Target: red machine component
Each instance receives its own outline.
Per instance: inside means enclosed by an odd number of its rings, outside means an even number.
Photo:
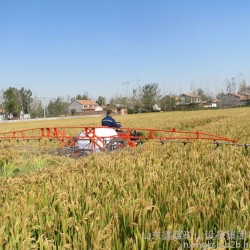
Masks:
[[[186,131],[178,130],[174,128],[170,130],[155,129],[141,128],[122,128],[117,130],[119,136],[118,137],[126,140],[130,140],[134,138],[139,139],[157,139],[162,140],[166,139],[177,140],[200,140],[221,141],[225,141],[233,143],[237,143],[237,140],[225,137],[207,133],[199,131],[195,132]],[[41,128],[33,128],[29,129],[19,130],[8,132],[0,132],[0,140],[9,139],[39,139],[44,138],[51,139],[58,139],[60,142],[64,139],[70,139],[72,136],[72,130],[84,131],[86,136],[90,138],[95,137],[95,133],[96,129],[101,128],[108,128],[106,127],[80,126],[72,126],[68,127],[63,127]],[[132,132],[142,132],[142,135],[137,135]]]
[[[40,140],[45,139],[50,141],[55,140],[60,143],[61,152],[64,152],[67,156],[69,151],[70,153],[80,155],[87,155],[92,152],[107,151],[113,151],[111,150],[127,147],[134,147],[146,140],[158,140],[162,143],[167,142],[182,142],[185,144],[194,141],[207,141],[214,144],[227,144],[247,147],[250,144],[236,144],[237,140],[225,137],[199,131],[195,132],[183,131],[174,128],[170,130],[139,128],[122,128],[115,131],[114,129],[106,127],[78,126],[73,126],[69,127],[36,128],[0,133],[0,141],[18,141],[16,142],[24,141],[29,142],[35,140]],[[105,130],[111,132],[111,134],[100,135],[100,131],[105,132]]]

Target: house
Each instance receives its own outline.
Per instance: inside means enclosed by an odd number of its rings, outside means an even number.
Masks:
[[[219,107],[231,107],[244,106],[249,104],[250,100],[250,94],[244,93],[246,94],[240,94],[228,93],[226,94],[220,98]]]
[[[191,93],[189,94],[181,94],[179,97],[181,104],[186,104],[197,103],[201,103],[202,99],[201,101],[201,96]]]
[[[249,105],[250,105],[250,93],[243,93],[242,95],[241,93],[240,100],[242,106]]]
[[[170,111],[177,107],[175,106],[179,104],[179,97],[175,95],[166,95],[160,100],[159,107],[162,109],[160,110],[167,111],[167,110]]]
[[[204,108],[217,108],[218,107],[218,103],[221,101],[218,99],[213,99],[215,100],[211,100],[202,102]]]
[[[119,115],[123,115],[128,113],[127,106],[126,106],[122,104],[110,104],[109,106],[108,104],[108,109],[110,109],[114,112]]]
[[[89,113],[93,112],[94,114],[96,107],[97,109],[98,105],[95,101],[89,100],[75,100],[70,104],[68,106],[68,110],[70,114],[72,110],[75,110],[75,113]]]

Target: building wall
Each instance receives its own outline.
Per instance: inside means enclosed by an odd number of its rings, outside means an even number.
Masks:
[[[185,101],[181,103],[187,103],[188,104],[193,103],[197,103],[201,102],[201,98],[199,97],[192,97],[184,95],[181,95],[179,96],[181,100],[183,100]]]
[[[118,109],[116,110],[117,114],[122,115],[128,114],[127,113],[127,109],[123,108],[119,109],[118,111]]]
[[[223,107],[232,107],[239,106],[241,105],[240,100],[240,98],[232,95],[223,95],[225,96],[221,97],[220,102],[218,105],[218,106]]]
[[[89,110],[95,110],[95,108],[99,105],[95,104],[92,104],[88,105],[82,105],[83,110],[86,110],[84,109]]]
[[[215,103],[211,102],[213,103],[208,103],[203,106],[205,108],[217,108],[217,103]]]
[[[79,103],[75,101],[69,105],[68,108],[69,114],[71,109],[75,109],[77,113],[80,112],[82,112],[82,105]]]
[[[250,104],[250,99],[248,100],[242,100],[240,103],[241,106],[245,106]]]
[[[184,95],[180,95],[181,103],[191,103],[191,97]]]

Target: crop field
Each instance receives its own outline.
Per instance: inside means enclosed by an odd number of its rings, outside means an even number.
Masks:
[[[181,143],[167,143],[162,145],[158,142],[148,141],[135,148],[125,149],[107,154],[103,153],[93,154],[86,158],[75,159],[47,154],[45,150],[49,143],[37,142],[40,152],[31,150],[24,152],[0,145],[0,249],[206,249],[250,249],[250,148],[222,145],[218,147],[204,142],[196,142],[185,145]],[[191,131],[202,131],[236,139],[243,143],[250,143],[250,108],[239,108],[235,109],[141,114],[114,117],[126,127],[170,129],[174,128]],[[8,131],[27,128],[80,125],[99,126],[101,117],[15,123],[0,123],[0,131]]]

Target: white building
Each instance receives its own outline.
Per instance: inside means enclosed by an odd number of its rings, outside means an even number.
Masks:
[[[99,105],[95,102],[91,100],[74,100],[70,105],[69,103],[68,110],[70,113],[73,108],[76,112],[77,113],[87,111],[95,111],[95,110],[98,106]]]

